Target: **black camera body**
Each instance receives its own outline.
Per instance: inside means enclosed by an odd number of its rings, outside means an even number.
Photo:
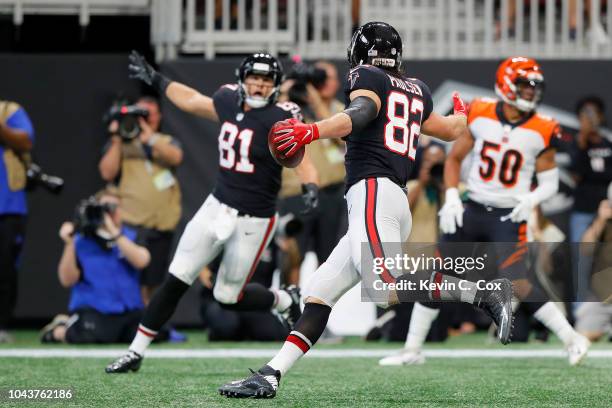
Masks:
[[[141,129],[139,123],[139,118],[148,118],[149,112],[147,109],[134,105],[117,104],[112,107],[106,116],[106,121],[109,123],[115,120],[117,120],[119,124],[118,133],[124,141],[130,141],[138,137],[141,132]]]
[[[38,186],[42,186],[50,192],[54,194],[58,194],[62,191],[64,184],[64,180],[59,177],[50,175],[45,173],[38,164],[32,162],[28,165],[27,172],[27,189],[32,190]]]
[[[306,84],[312,84],[315,88],[319,89],[324,85],[327,79],[327,74],[326,70],[304,63],[298,63],[293,66],[291,70],[287,75],[287,79],[291,79],[295,81],[294,85],[289,89],[289,99],[293,102],[301,106],[306,105],[307,95]]]
[[[75,231],[80,233],[89,238],[98,238],[97,230],[104,224],[104,214],[106,213],[111,214],[115,209],[109,204],[102,204],[94,197],[89,198],[81,201],[77,206],[75,212],[74,221]]]

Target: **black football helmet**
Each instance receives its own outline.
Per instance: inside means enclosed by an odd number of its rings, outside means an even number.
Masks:
[[[400,72],[402,49],[402,40],[397,30],[387,23],[381,22],[368,22],[357,29],[353,35],[351,42],[347,51],[349,61],[351,68],[363,64],[367,64],[380,67],[384,69]]]
[[[239,87],[240,105],[245,102],[250,106],[254,108],[263,107],[275,103],[279,95],[280,86],[283,78],[283,70],[279,60],[267,53],[255,53],[245,58],[237,69],[236,74]],[[248,95],[244,83],[247,76],[252,74],[262,75],[271,78],[274,82],[274,87],[273,91],[270,95],[263,99],[253,98]]]

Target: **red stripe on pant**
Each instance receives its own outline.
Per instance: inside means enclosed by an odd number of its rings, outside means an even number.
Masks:
[[[286,341],[290,342],[294,344],[304,352],[302,353],[307,353],[310,348],[306,342],[297,336],[291,334],[287,337]]]
[[[377,180],[373,178],[366,179],[366,230],[372,254],[374,258],[385,258],[384,252],[380,240],[376,223],[376,211],[377,189]],[[387,283],[395,282],[395,280],[384,265],[383,262],[383,271],[381,275],[382,280]]]
[[[440,293],[440,288],[442,280],[443,275],[441,273],[435,272],[434,275],[435,290],[432,293],[432,299],[435,300],[439,300],[441,296]]]
[[[276,222],[276,214],[270,218],[264,237],[261,243],[253,263],[252,264],[249,271],[249,274],[242,287],[238,300],[239,302],[243,296],[243,292],[246,285],[252,277],[255,271],[258,264],[260,258],[265,248],[271,233]]]

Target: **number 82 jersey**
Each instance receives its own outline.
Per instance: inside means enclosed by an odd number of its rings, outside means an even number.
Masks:
[[[347,152],[345,157],[347,178],[347,191],[354,184],[363,179],[379,177],[386,177],[403,188],[406,184],[414,162],[421,124],[428,119],[433,107],[433,103],[429,89],[422,81],[387,72],[380,68],[368,65],[359,65],[349,72],[347,85],[345,89],[347,100],[351,92],[358,90],[368,90],[377,94],[381,101],[381,105],[377,118],[371,121],[364,129],[347,136]]]

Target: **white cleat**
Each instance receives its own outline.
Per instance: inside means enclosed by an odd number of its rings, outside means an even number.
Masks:
[[[566,348],[568,355],[568,359],[570,366],[575,366],[581,363],[581,362],[586,356],[591,343],[587,338],[582,335],[578,335]]]
[[[425,358],[422,352],[418,349],[417,351],[404,349],[400,352],[396,354],[389,356],[379,360],[379,365],[384,366],[390,366],[413,365],[421,365],[425,363]]]

